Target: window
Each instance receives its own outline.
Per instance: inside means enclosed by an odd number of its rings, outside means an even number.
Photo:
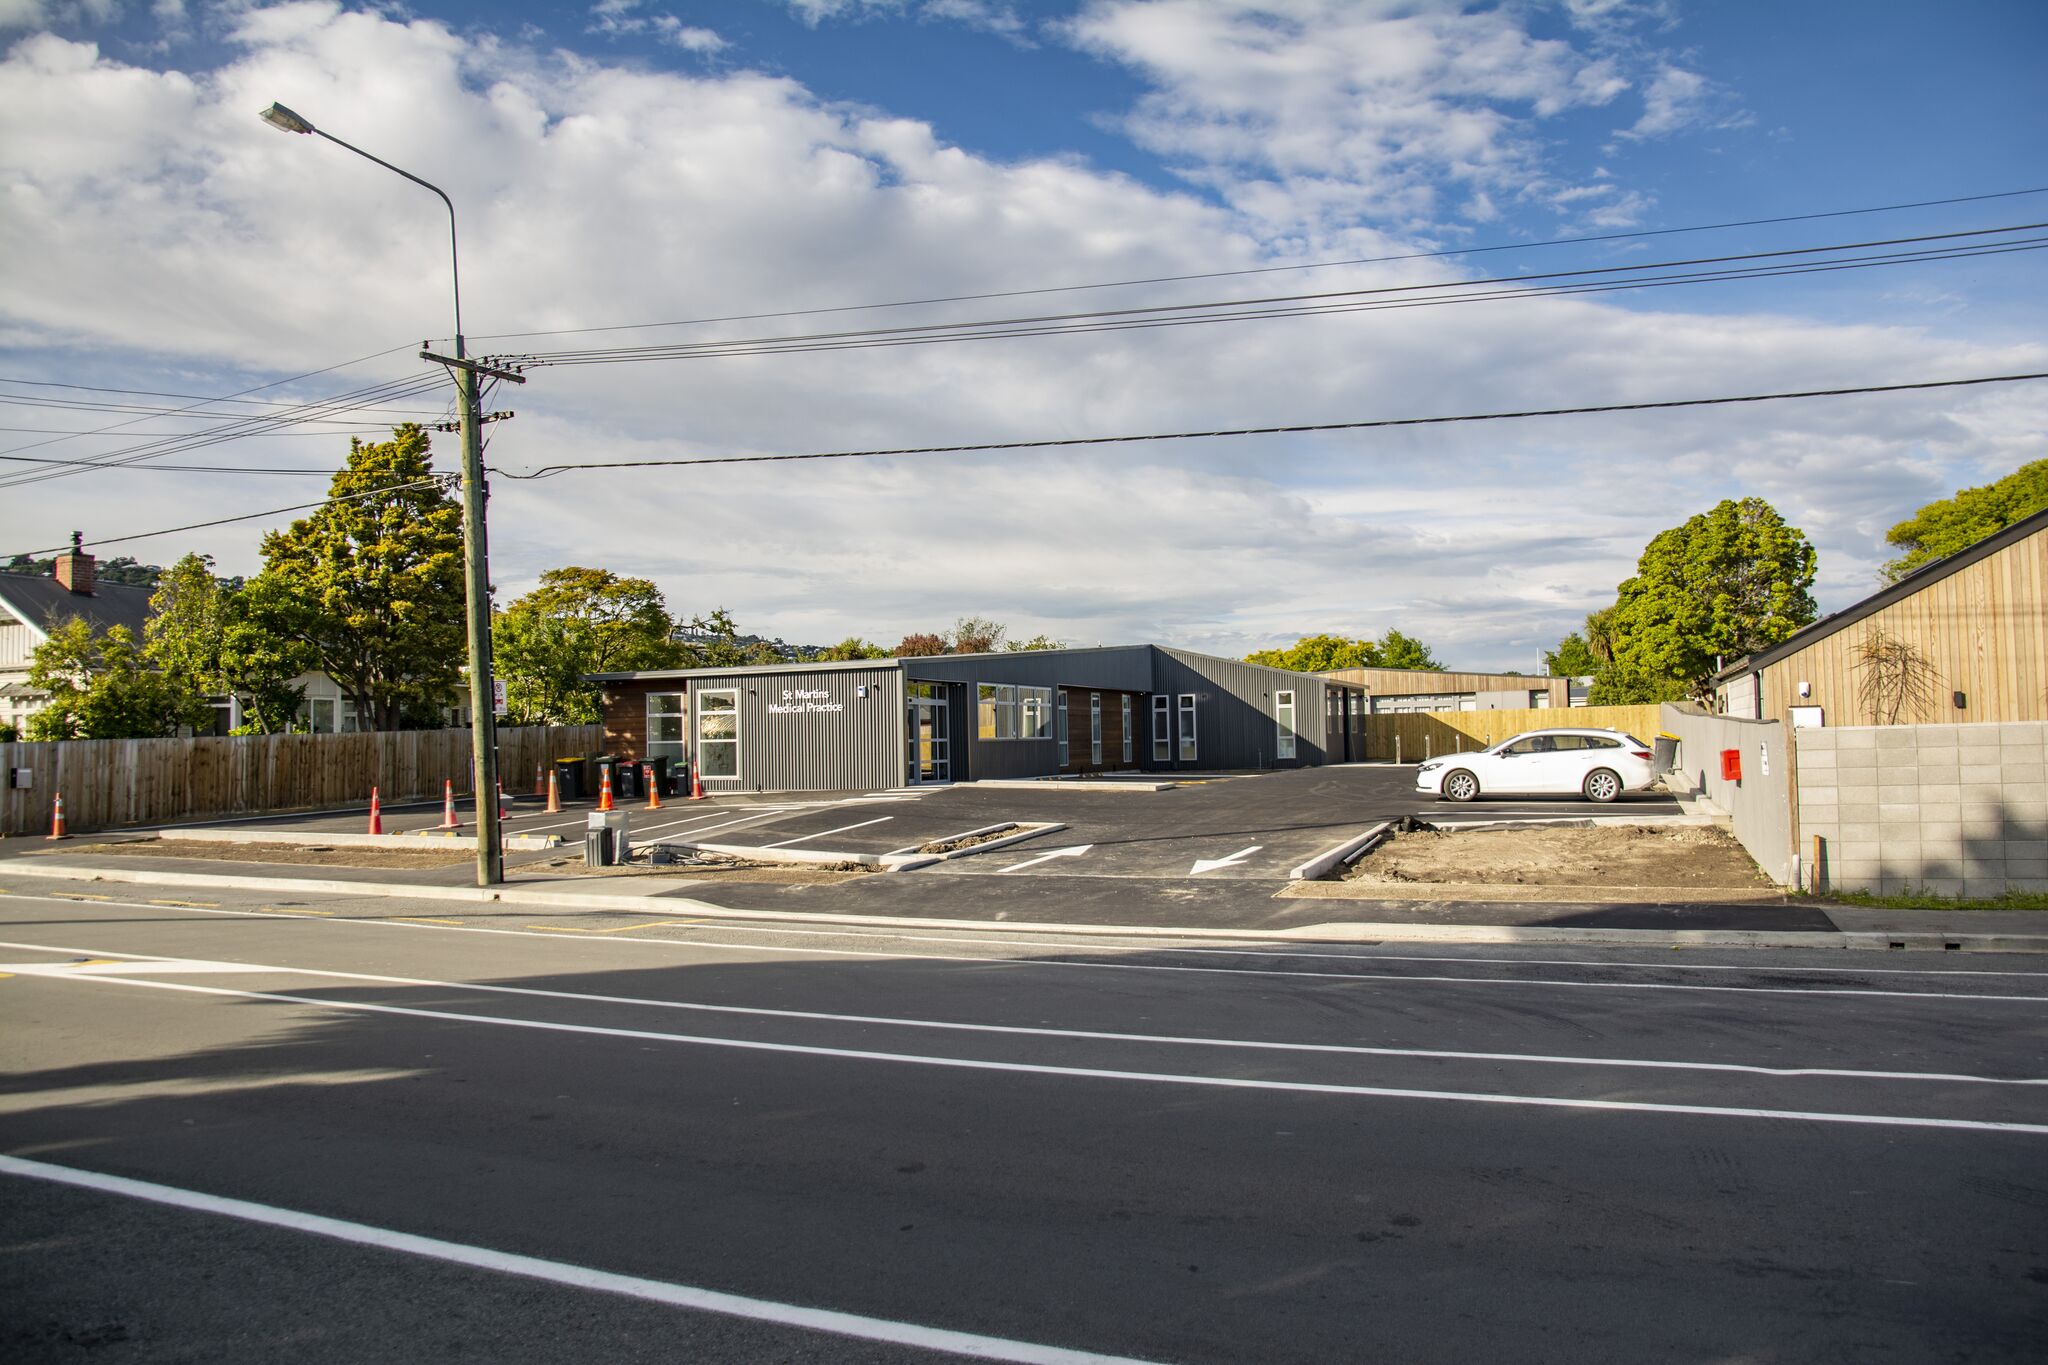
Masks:
[[[1122,746],[1121,761],[1127,765],[1133,762],[1133,749],[1134,745],[1132,697],[1125,693],[1121,698],[1121,738]]]
[[[1060,767],[1066,767],[1069,763],[1069,711],[1068,694],[1065,689],[1059,689],[1057,700],[1057,730]]]
[[[1153,724],[1153,761],[1163,763],[1171,761],[1171,740],[1170,697],[1162,694],[1152,698]]]
[[[309,725],[313,733],[336,733],[335,700],[327,698],[314,698],[309,700]]]
[[[1021,687],[1017,689],[1019,697],[1019,737],[1029,739],[1050,739],[1052,732],[1052,689],[1045,687]]]
[[[738,777],[739,724],[736,689],[701,690],[697,703],[697,767],[699,775],[706,779]]]
[[[1102,706],[1100,693],[1090,693],[1090,761],[1092,766],[1100,767],[1102,763]]]
[[[679,766],[685,756],[684,711],[684,693],[649,693],[646,697],[646,738],[645,753],[648,758],[666,757]]]
[[[1195,762],[1197,757],[1196,696],[1192,694],[1181,694],[1179,701],[1179,762]]]
[[[1275,692],[1276,740],[1275,761],[1290,761],[1296,758],[1295,704],[1295,692],[1290,689]]]

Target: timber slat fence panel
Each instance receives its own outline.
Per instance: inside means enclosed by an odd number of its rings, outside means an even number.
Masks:
[[[54,796],[64,796],[67,826],[72,833],[282,811],[333,809],[365,804],[374,785],[386,803],[439,798],[447,779],[466,797],[474,783],[469,730],[450,730],[313,735],[308,734],[0,744],[0,836],[47,835]],[[604,739],[601,725],[498,729],[499,767],[508,796],[531,791],[535,769],[555,759],[598,753]],[[18,767],[33,771],[33,786],[25,791],[11,787],[11,772]]]
[[[1660,706],[1652,705],[1381,714],[1365,717],[1365,758],[1372,760],[1415,762],[1449,752],[1475,751],[1528,730],[1551,728],[1596,728],[1622,730],[1648,742],[1660,731]]]

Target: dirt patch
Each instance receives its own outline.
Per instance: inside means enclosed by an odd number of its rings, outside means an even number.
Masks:
[[[51,852],[275,864],[351,867],[400,870],[445,868],[473,862],[476,855],[467,849],[448,852],[429,849],[383,849],[343,846],[263,844],[236,844],[176,841],[139,840],[124,842],[66,845]]]
[[[1014,823],[997,829],[971,836],[967,836],[924,844],[916,849],[917,854],[940,855],[1010,837],[1018,832],[1018,828]]]
[[[1421,830],[1399,833],[1351,867],[1344,880],[1383,885],[1462,885],[1549,887],[1644,887],[1713,890],[1755,890],[1773,885],[1729,832],[1714,826],[1599,826],[1587,828],[1532,826],[1499,830],[1457,831]]]
[[[514,880],[522,875],[558,878],[563,876],[680,878],[712,884],[757,884],[802,885],[829,884],[875,871],[857,864],[759,862],[707,853],[692,861],[655,866],[642,861],[619,865],[590,867],[579,855],[524,865],[507,877]]]

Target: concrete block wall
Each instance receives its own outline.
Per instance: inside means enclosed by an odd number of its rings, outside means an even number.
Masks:
[[[1713,715],[1691,704],[1664,703],[1660,709],[1663,730],[1679,738],[1678,770],[1686,783],[1729,813],[1735,836],[1765,874],[1781,885],[1790,885],[1796,877],[1791,827],[1790,768],[1785,728],[1780,722]],[[1733,782],[1720,776],[1720,753],[1730,748],[1741,753],[1742,780]]]
[[[2048,722],[1814,728],[1797,732],[1798,794],[1802,843],[1823,840],[1823,873],[1830,888],[1889,894],[1912,887],[1950,896],[1985,897],[2011,890],[2048,891]]]

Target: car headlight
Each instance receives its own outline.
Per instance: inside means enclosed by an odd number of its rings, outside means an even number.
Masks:
[[[1418,767],[1418,773],[1424,773],[1433,771],[1443,766],[1443,760],[1434,760],[1425,762]]]

